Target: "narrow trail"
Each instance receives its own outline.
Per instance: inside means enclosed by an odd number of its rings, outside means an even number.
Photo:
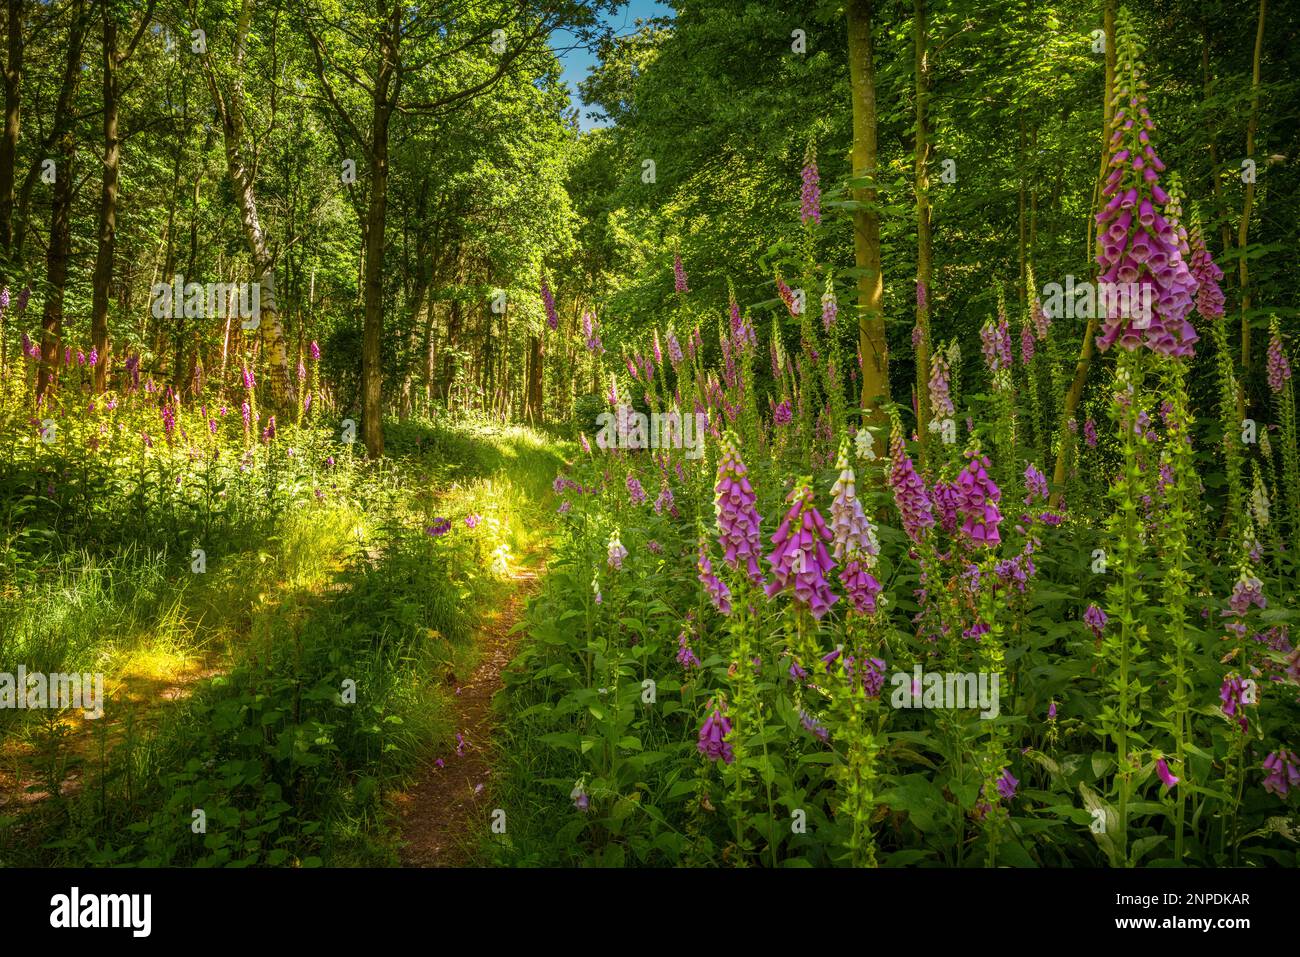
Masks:
[[[477,836],[490,820],[492,785],[492,735],[496,722],[491,700],[502,687],[502,674],[511,661],[521,635],[511,630],[521,620],[528,597],[535,592],[545,571],[545,554],[532,554],[528,563],[513,572],[511,595],[483,619],[473,638],[480,648],[480,659],[470,679],[459,687],[452,700],[457,730],[463,737],[463,753],[452,752],[443,758],[444,766],[431,765],[411,787],[393,799],[401,819],[400,860],[406,867],[443,867],[464,865],[468,860]]]

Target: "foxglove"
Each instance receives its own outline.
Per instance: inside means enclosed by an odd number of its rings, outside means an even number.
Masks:
[[[721,444],[715,491],[715,512],[718,530],[718,542],[727,563],[733,568],[744,571],[755,584],[763,580],[758,560],[761,554],[761,517],[756,509],[757,496],[750,482],[747,467],[741,458],[734,435],[728,433]]]

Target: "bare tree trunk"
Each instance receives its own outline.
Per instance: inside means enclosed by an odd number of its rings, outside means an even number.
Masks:
[[[243,0],[235,38],[235,51],[227,95],[223,96],[209,53],[204,59],[206,76],[222,123],[228,171],[239,210],[241,223],[253,265],[253,281],[260,284],[260,312],[258,327],[269,366],[272,401],[281,414],[294,406],[297,398],[277,296],[275,270],[266,235],[260,221],[254,185],[254,171],[246,160],[243,140],[244,132],[243,78],[246,43],[254,7],[254,0]]]
[[[1212,182],[1217,214],[1221,219],[1220,228],[1224,257],[1232,250],[1232,241],[1231,230],[1225,218],[1226,204],[1221,176],[1221,164],[1217,147],[1215,133],[1212,120],[1208,124],[1208,146],[1211,163]],[[1202,64],[1204,91],[1207,100],[1212,94],[1213,83],[1210,67],[1208,26],[1202,23]]]
[[[62,348],[63,303],[71,248],[71,211],[74,200],[76,143],[74,132],[69,128],[73,101],[81,72],[80,66],[87,26],[83,5],[79,1],[74,12],[68,40],[64,72],[55,111],[53,131],[61,134],[59,141],[60,161],[56,167],[50,217],[49,242],[47,249],[47,287],[42,316],[41,357],[36,392],[38,397],[44,395],[54,381]]]
[[[928,170],[928,126],[929,70],[927,44],[927,20],[925,0],[915,0],[913,29],[916,114],[916,129],[914,149],[914,163],[918,245],[917,250],[917,297],[916,322],[921,332],[916,354],[916,384],[919,412],[917,430],[924,451],[931,416],[929,390],[931,342],[929,314],[929,298],[932,276],[932,244]]]
[[[455,352],[460,343],[463,326],[463,305],[459,299],[453,299],[448,310],[446,335],[442,345],[443,367],[441,396],[447,401],[449,408],[453,398],[454,383],[457,376],[459,364]],[[459,282],[460,268],[454,273]]]
[[[852,167],[854,180],[866,179],[869,185],[853,187],[853,198],[858,205],[853,212],[855,260],[858,269],[859,343],[862,365],[861,401],[869,423],[882,425],[888,420],[881,401],[889,399],[888,354],[883,307],[883,279],[881,267],[880,220],[877,204],[877,125],[872,42],[872,0],[847,0],[848,48],[852,97],[853,127]]]
[[[1104,10],[1105,60],[1105,76],[1104,83],[1101,172],[1098,179],[1099,185],[1109,161],[1116,63],[1115,54],[1115,24],[1117,0],[1106,0]],[[1074,417],[1083,392],[1095,347],[1096,318],[1089,318],[1086,322],[1078,360],[1073,378],[1063,402],[1062,426]],[[1054,469],[1053,479],[1056,489],[1052,494],[1052,505],[1059,504],[1067,473],[1068,443],[1063,434]],[[1089,213],[1090,222],[1100,202],[1100,185],[1094,190],[1094,201]]]
[[[7,0],[7,61],[3,72],[5,119],[3,136],[0,140],[0,254],[8,258],[13,244],[13,213],[15,202],[16,169],[21,119],[21,86],[24,51],[23,25],[24,5],[23,0]]]
[[[383,270],[387,204],[389,123],[394,106],[392,86],[397,73],[402,6],[395,3],[388,24],[380,33],[380,63],[374,86],[372,123],[370,141],[370,184],[365,257],[362,394],[363,398],[363,437],[370,457],[383,456],[381,341],[383,326]]]
[[[1030,206],[1028,252],[1028,259],[1032,264],[1037,244],[1038,216],[1039,195],[1037,189],[1036,174],[1038,170],[1035,160],[1032,169],[1034,174],[1029,185],[1029,200]],[[1038,138],[1039,128],[1036,122],[1031,135],[1030,154],[1036,158],[1038,154]],[[1022,288],[1027,296],[1028,291],[1022,281]],[[1022,306],[1025,300],[1022,295]]]
[[[525,414],[529,424],[539,424],[543,417],[543,346],[541,336],[531,335],[529,339],[529,346],[525,403]]]
[[[171,188],[169,193],[168,214],[166,229],[166,243],[163,261],[163,281],[169,284],[173,282],[176,269],[176,251],[175,232],[179,190],[184,153],[184,137],[177,136],[175,149],[173,155],[173,171]],[[186,85],[182,81],[182,128],[188,124],[188,102]],[[170,317],[153,319],[155,342],[161,342],[162,330]],[[195,190],[197,191],[199,177],[196,177]],[[195,205],[197,208],[197,195],[195,195]],[[174,384],[179,384],[177,375]],[[152,309],[148,314],[152,320]]]
[[[98,242],[92,281],[92,341],[98,356],[94,371],[94,391],[104,392],[110,362],[108,317],[109,309],[109,290],[114,266],[117,202],[121,146],[118,129],[119,115],[119,101],[117,25],[110,4],[105,4],[102,9],[103,30],[102,43],[104,156],[100,205],[98,219]]]
[[[1246,255],[1248,230],[1254,202],[1255,184],[1253,175],[1246,184],[1244,203],[1237,238],[1237,247],[1242,253],[1238,260],[1241,292],[1241,365],[1243,370],[1242,387],[1244,394],[1246,375],[1250,370],[1252,362],[1252,340],[1249,313],[1253,299],[1248,276],[1248,259]],[[1259,0],[1257,29],[1253,56],[1251,109],[1246,132],[1246,157],[1252,159],[1255,149],[1255,138],[1259,117],[1261,70],[1261,55],[1264,36],[1266,11],[1266,0]]]
[[[435,330],[435,323],[436,313],[432,303],[427,303],[425,309],[424,319],[423,384],[426,404],[431,406],[435,395],[435,355],[436,351]]]
[[[1018,115],[1018,164],[1019,170],[1018,185],[1018,307],[1023,312],[1026,301],[1028,216],[1027,151],[1027,139],[1023,108]]]
[[[193,374],[187,363],[187,339],[190,334],[190,326],[183,314],[175,320],[173,349],[174,353],[172,375],[172,386],[175,393],[179,396],[182,392],[188,376]],[[195,178],[192,189],[190,229],[190,249],[186,272],[187,277],[196,276],[199,241],[199,222],[201,187],[203,178],[200,172]],[[204,153],[211,147],[211,133],[205,146]]]
[[[38,397],[44,395],[55,380],[62,348],[63,303],[71,248],[71,232],[70,223],[74,184],[73,169],[76,151],[73,134],[65,134],[52,200],[49,243],[47,251],[47,277],[48,289],[44,303],[42,320],[41,359],[36,393]]]

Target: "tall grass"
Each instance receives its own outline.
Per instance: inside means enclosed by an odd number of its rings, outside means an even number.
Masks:
[[[270,452],[230,485],[194,466],[181,479],[202,492],[178,504],[143,486],[132,486],[150,517],[82,549],[62,551],[68,527],[94,525],[94,514],[59,515],[60,532],[16,563],[42,572],[15,576],[17,596],[0,610],[0,670],[103,671],[109,675],[105,721],[84,723],[67,716],[38,721],[30,712],[0,711],[0,768],[18,772],[50,795],[17,813],[7,808],[0,864],[294,865],[394,863],[397,838],[384,799],[455,736],[446,676],[467,673],[476,660],[472,637],[479,610],[494,603],[509,585],[502,574],[535,546],[544,529],[541,501],[561,459],[554,443],[526,429],[492,429],[414,421],[393,426],[389,459],[364,465],[336,453],[331,467],[313,435],[282,431],[281,442],[316,463],[287,481],[289,457]],[[207,566],[201,575],[190,570],[192,537],[175,530],[201,528]],[[130,461],[105,469],[130,486]],[[429,534],[439,518],[452,522],[445,536]]]

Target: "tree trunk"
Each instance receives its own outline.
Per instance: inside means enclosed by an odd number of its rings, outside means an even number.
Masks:
[[[381,339],[383,328],[383,271],[387,202],[389,122],[394,105],[391,89],[396,73],[401,24],[402,5],[395,4],[388,23],[380,34],[380,63],[374,87],[372,123],[370,141],[370,188],[366,229],[362,382],[363,406],[363,437],[370,457],[383,456]]]
[[[1026,302],[1027,252],[1028,225],[1027,218],[1028,209],[1027,196],[1027,141],[1024,112],[1021,108],[1018,118],[1018,264],[1018,306],[1023,314]]]
[[[542,421],[543,387],[543,345],[540,335],[531,335],[529,339],[529,347],[525,404],[525,411],[528,422],[535,425]]]
[[[244,157],[243,73],[247,39],[254,7],[253,0],[243,0],[235,40],[235,51],[228,96],[222,96],[209,56],[205,57],[206,76],[222,123],[228,171],[239,210],[241,223],[253,266],[252,280],[260,285],[260,313],[257,325],[270,371],[272,402],[282,415],[294,407],[297,400],[280,310],[277,301],[277,286],[273,261],[266,235],[261,225],[254,185],[254,172]]]
[[[74,187],[74,167],[76,148],[73,133],[70,131],[64,134],[52,199],[49,243],[47,251],[47,291],[44,302],[42,321],[41,360],[38,377],[37,397],[44,395],[56,377],[62,346],[63,301],[71,249],[71,231],[70,224]]]
[[[176,269],[176,246],[175,237],[176,217],[184,153],[184,136],[175,136],[176,147],[173,156],[173,170],[166,229],[166,244],[163,258],[162,281],[169,284],[173,282]],[[161,343],[162,331],[170,317],[152,319],[152,308],[148,314],[154,325],[154,343]],[[186,85],[182,82],[182,127],[186,126],[188,119],[188,103]],[[196,177],[195,189],[201,177]]]
[[[431,406],[435,396],[435,357],[436,349],[435,326],[436,312],[432,303],[427,303],[425,310],[424,326],[423,373],[423,384],[426,406]]]
[[[1249,313],[1253,298],[1249,283],[1247,249],[1248,230],[1254,202],[1255,184],[1253,176],[1246,185],[1244,203],[1237,238],[1237,247],[1241,254],[1238,260],[1241,292],[1241,365],[1243,370],[1242,383],[1243,394],[1246,386],[1246,378],[1252,363],[1252,340]],[[1252,158],[1255,150],[1255,139],[1259,115],[1261,71],[1261,55],[1264,36],[1266,9],[1266,0],[1259,0],[1257,29],[1253,56],[1251,109],[1246,132],[1246,158]]]
[[[3,138],[0,138],[0,254],[7,258],[12,250],[16,173],[21,116],[21,85],[24,50],[23,28],[24,0],[8,0],[6,25],[8,37],[6,65],[4,71],[5,120]],[[12,268],[6,263],[4,270],[7,276]]]
[[[187,362],[187,340],[192,334],[190,327],[194,325],[193,320],[187,320],[183,314],[174,321],[174,354],[172,374],[172,388],[178,396],[183,392],[187,379],[192,373]],[[190,248],[186,271],[186,281],[194,281],[190,278],[196,275],[199,243],[199,226],[201,187],[203,179],[202,173],[198,172],[195,177],[192,189],[190,231]],[[211,147],[212,136],[209,132],[203,153],[207,154]]]
[[[1225,259],[1232,248],[1231,230],[1226,218],[1226,203],[1221,176],[1221,165],[1218,152],[1213,122],[1207,119],[1208,146],[1211,163],[1212,187],[1215,197],[1216,213],[1220,220],[1221,240]],[[1202,28],[1202,64],[1204,93],[1206,100],[1212,95],[1213,81],[1210,69],[1208,27],[1203,21]]]
[[[103,31],[102,49],[104,157],[100,206],[98,218],[98,241],[92,281],[92,341],[98,356],[94,371],[94,389],[97,393],[105,391],[109,366],[109,289],[113,272],[115,248],[117,199],[121,148],[118,129],[119,89],[118,79],[117,26],[109,4],[102,7]]]
[[[918,411],[917,430],[924,450],[931,416],[929,390],[931,340],[929,314],[929,300],[932,283],[932,244],[928,170],[928,124],[929,72],[927,44],[927,25],[925,0],[914,0],[914,57],[916,126],[914,160],[918,247],[917,252],[917,298],[916,321],[921,333],[916,355]]]
[[[1039,128],[1036,122],[1031,133],[1030,153],[1033,158],[1030,169],[1032,174],[1028,189],[1030,214],[1029,219],[1028,260],[1032,264],[1037,246],[1038,218],[1039,195],[1037,191],[1037,176],[1038,138]],[[1022,288],[1028,296],[1028,290],[1022,282]],[[1022,306],[1026,298],[1022,296]]]
[[[43,396],[55,380],[62,347],[63,302],[71,250],[71,216],[75,187],[76,140],[71,125],[72,104],[81,74],[81,60],[88,23],[82,5],[79,1],[74,12],[68,40],[65,65],[53,123],[53,130],[59,137],[60,160],[56,166],[54,188],[52,192],[49,237],[46,259],[47,267],[47,287],[42,316],[41,357],[36,392],[38,397]]]
[[[1100,186],[1109,158],[1116,63],[1115,52],[1115,25],[1117,0],[1107,0],[1104,8],[1105,66],[1103,105],[1102,154],[1098,185],[1094,192],[1094,201],[1089,213],[1089,221],[1100,204]],[[1073,378],[1063,402],[1062,427],[1074,416],[1082,395],[1095,348],[1096,318],[1089,318],[1086,322],[1078,360]],[[1056,487],[1050,501],[1054,506],[1059,504],[1066,479],[1068,451],[1071,444],[1062,433],[1052,481]],[[1099,236],[1094,242],[1099,244]]]
[[[462,304],[458,298],[451,302],[448,312],[446,335],[442,346],[443,360],[443,380],[441,395],[448,405],[449,411],[452,398],[452,391],[457,369],[457,361],[454,351],[459,342],[462,325]]]
[[[868,423],[882,425],[888,420],[882,401],[889,400],[888,355],[883,308],[883,278],[881,270],[880,225],[876,186],[877,164],[876,100],[872,46],[872,0],[847,0],[848,47],[852,98],[853,128],[852,168],[854,180],[867,180],[868,185],[853,187],[853,199],[857,205],[853,212],[855,260],[858,270],[859,346],[862,369],[861,401]]]

